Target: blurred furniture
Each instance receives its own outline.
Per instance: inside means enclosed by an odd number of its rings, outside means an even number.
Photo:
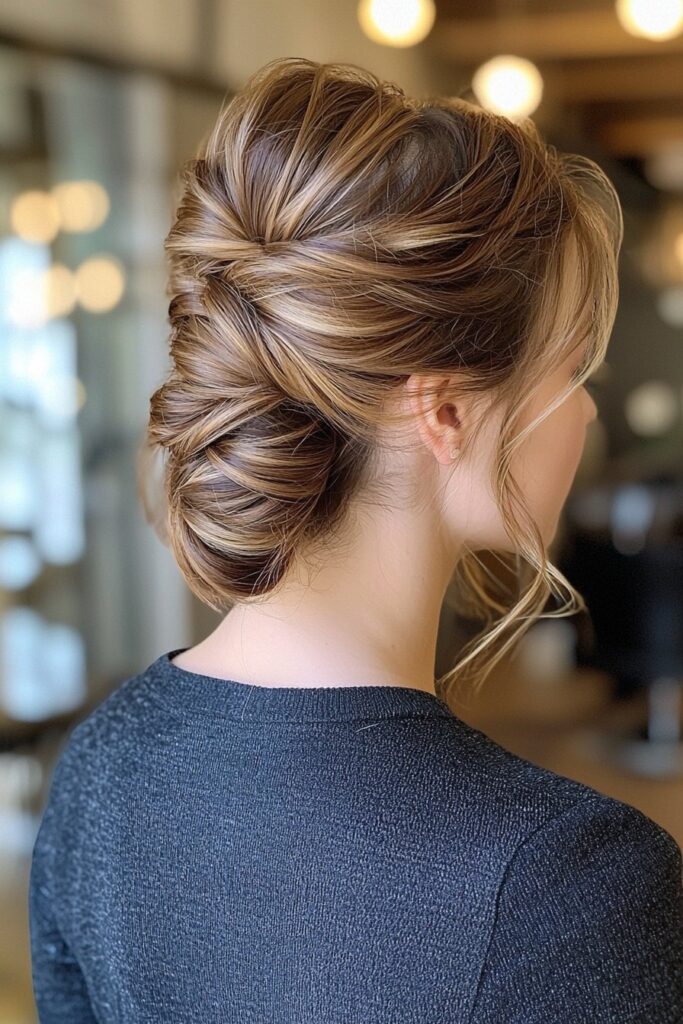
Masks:
[[[606,672],[614,679],[617,699],[645,691],[647,700],[644,718],[632,724],[610,744],[610,754],[629,771],[654,777],[683,774],[681,711],[683,704],[683,482],[661,478],[641,482],[599,486],[581,493],[568,502],[566,512],[570,522],[569,537],[560,568],[586,599],[589,613],[577,622],[577,663]]]

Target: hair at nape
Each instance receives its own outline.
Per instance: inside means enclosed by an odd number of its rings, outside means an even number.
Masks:
[[[515,433],[519,415],[536,386],[579,344],[586,353],[568,395],[604,360],[618,301],[617,262],[623,234],[622,212],[613,185],[595,162],[544,143],[531,119],[515,122],[457,97],[416,99],[357,65],[286,58],[269,62],[223,105],[213,127],[182,171],[180,196],[164,246],[169,262],[170,372],[151,398],[148,428],[139,452],[138,471],[145,514],[173,553],[192,593],[216,611],[274,593],[300,554],[323,550],[342,534],[351,500],[373,486],[379,428],[388,425],[388,400],[411,374],[458,373],[458,388],[505,408],[495,467],[494,492],[514,550],[507,583],[492,573],[473,550],[465,549],[449,592],[460,612],[485,623],[453,667],[436,682],[440,694],[467,678],[477,688],[499,660],[538,617],[559,617],[586,608],[582,597],[549,560],[544,542],[510,470],[511,455],[526,434]],[[146,483],[153,454],[163,455],[163,500],[156,502]],[[549,595],[566,603],[544,614]]]

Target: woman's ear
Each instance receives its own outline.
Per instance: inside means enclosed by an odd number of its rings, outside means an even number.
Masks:
[[[458,395],[457,378],[440,374],[413,374],[407,380],[405,386],[406,400],[419,434],[427,448],[432,451],[438,462],[445,465],[452,463],[455,449],[461,449],[471,425],[472,403],[471,395]]]

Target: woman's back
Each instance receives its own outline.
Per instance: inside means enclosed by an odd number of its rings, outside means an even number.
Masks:
[[[126,681],[75,729],[59,761],[33,857],[30,900],[34,987],[42,1021],[352,1024],[542,1024],[679,1024],[683,1017],[683,919],[680,848],[667,832],[633,807],[515,756],[457,718],[441,700],[423,690],[389,686],[270,688],[197,675],[171,663],[180,649],[161,655],[142,673]]]

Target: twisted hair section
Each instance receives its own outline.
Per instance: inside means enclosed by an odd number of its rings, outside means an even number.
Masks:
[[[450,591],[458,609],[486,624],[437,686],[442,694],[466,679],[476,687],[554,597],[566,602],[552,615],[565,615],[585,607],[581,596],[552,564],[511,469],[512,455],[530,428],[518,430],[526,404],[549,372],[580,344],[586,353],[568,394],[603,360],[617,307],[617,259],[624,229],[619,201],[606,174],[588,158],[560,153],[542,140],[532,120],[514,122],[455,97],[416,99],[357,65],[284,58],[267,63],[221,109],[213,128],[183,169],[180,196],[165,244],[169,265],[170,372],[151,397],[149,421],[139,460],[143,504],[198,599],[218,610],[273,594],[302,552],[325,548],[341,537],[352,500],[372,484],[378,467],[378,430],[400,423],[392,397],[411,374],[456,374],[460,393],[476,394],[505,408],[493,486],[513,546],[512,587],[490,572],[474,551],[464,551]],[[154,452],[163,456],[163,507],[156,509],[142,479]]]

